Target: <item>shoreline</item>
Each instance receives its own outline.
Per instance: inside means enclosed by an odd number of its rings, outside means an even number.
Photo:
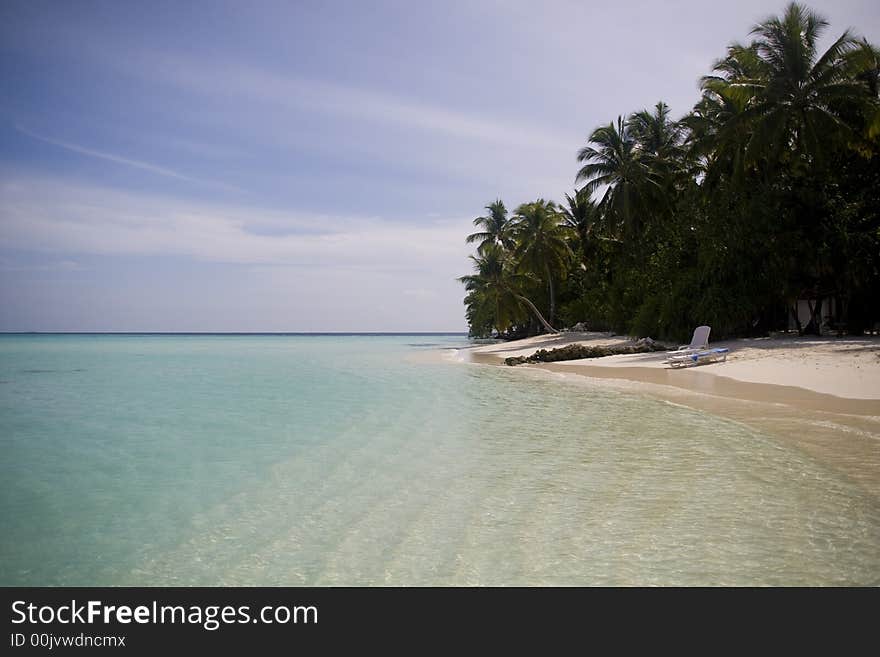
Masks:
[[[514,366],[526,369],[537,369],[566,374],[573,374],[592,379],[602,379],[624,381],[632,383],[675,388],[683,391],[746,402],[776,403],[801,408],[856,415],[880,416],[880,400],[845,397],[816,391],[803,387],[745,381],[713,372],[693,371],[698,368],[676,370],[631,366],[610,367],[599,365],[586,364],[590,360],[543,363],[531,363]],[[506,367],[502,358],[478,356],[469,358],[474,363]]]
[[[880,415],[880,337],[842,338],[800,338],[787,337],[731,340],[710,344],[710,348],[725,347],[731,350],[726,361],[673,369],[665,364],[665,352],[614,355],[598,358],[524,364],[515,367],[537,367],[555,371],[570,371],[594,378],[610,378],[677,387],[709,394],[762,401],[768,396],[781,403],[801,401],[835,407],[828,410]],[[511,356],[529,356],[539,349],[551,349],[574,344],[589,346],[610,346],[628,344],[629,338],[601,333],[563,333],[489,345],[476,346],[465,350],[471,362],[504,365],[504,359]]]
[[[736,421],[806,453],[880,499],[880,338],[836,339],[778,339],[740,340],[710,343],[710,347],[725,346],[731,349],[728,361],[678,369],[663,366],[663,352],[610,356],[601,358],[518,365],[511,369],[522,368],[562,375],[566,385],[596,385],[644,395]],[[603,334],[581,334],[567,333],[462,349],[465,360],[475,364],[505,367],[504,357],[530,354],[541,348],[550,349],[568,344],[603,345],[622,343],[628,338]],[[781,383],[765,382],[776,373]],[[794,379],[802,385],[788,385]]]

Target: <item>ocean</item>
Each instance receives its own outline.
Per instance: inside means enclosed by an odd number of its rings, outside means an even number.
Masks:
[[[795,447],[734,421],[584,379],[575,384],[549,372],[461,363],[462,335],[0,335],[0,585],[826,585],[877,584],[880,578],[880,507],[875,496]]]

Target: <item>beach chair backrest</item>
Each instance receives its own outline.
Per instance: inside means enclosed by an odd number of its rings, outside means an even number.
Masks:
[[[707,347],[709,336],[711,330],[709,326],[699,326],[694,331],[690,347],[695,349]]]

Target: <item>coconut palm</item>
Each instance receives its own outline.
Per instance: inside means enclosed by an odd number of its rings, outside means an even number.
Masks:
[[[848,31],[839,36],[823,54],[818,51],[818,41],[829,24],[821,16],[796,3],[790,3],[781,17],[768,18],[751,30],[755,39],[749,48],[736,47],[730,54],[725,67],[715,68],[721,75],[708,84],[716,91],[748,102],[737,120],[748,123],[749,134],[744,155],[747,163],[765,162],[775,164],[785,160],[795,163],[809,164],[824,160],[831,151],[856,137],[855,127],[843,109],[858,106],[862,112],[872,112],[878,101],[863,76],[865,63],[863,44]],[[749,65],[742,69],[731,67],[732,61]]]
[[[733,43],[728,48],[727,55],[713,64],[713,75],[701,77],[702,98],[681,122],[687,129],[688,159],[696,164],[696,175],[704,174],[709,184],[715,184],[723,175],[740,182],[747,171],[743,155],[752,130],[744,114],[751,105],[761,81],[767,77],[767,67],[758,55],[756,47]]]
[[[469,317],[481,316],[501,334],[524,317],[524,305],[532,311],[540,323],[550,332],[556,332],[534,305],[520,290],[524,284],[528,282],[529,276],[516,270],[511,264],[510,258],[499,246],[487,246],[483,253],[469,256],[473,263],[475,274],[463,276],[457,279],[463,283],[468,294],[465,300]],[[471,327],[476,324],[471,320]]]
[[[612,123],[597,129],[590,136],[590,143],[596,145],[583,147],[576,156],[579,162],[585,163],[577,173],[576,182],[586,182],[580,191],[590,196],[599,189],[605,188],[599,204],[603,212],[613,220],[617,229],[634,234],[638,232],[643,224],[652,202],[660,193],[660,185],[657,175],[651,170],[649,155],[640,149],[634,135],[622,117],[618,117],[616,125]]]
[[[661,100],[655,105],[653,113],[646,109],[632,114],[627,121],[627,127],[641,150],[650,156],[654,161],[664,164],[676,161],[681,155],[681,147],[683,136],[683,128],[680,123],[671,120],[669,107]]]
[[[508,220],[506,207],[502,201],[499,199],[484,207],[488,211],[487,215],[478,217],[473,220],[474,226],[483,229],[467,236],[466,241],[470,244],[478,241],[477,251],[482,254],[490,245],[499,245],[507,248],[511,246],[507,231]]]
[[[601,219],[601,214],[596,203],[585,193],[576,192],[574,196],[565,193],[566,204],[559,207],[559,211],[562,222],[577,238],[577,245],[582,261],[582,265],[585,269],[599,223]]]
[[[532,274],[541,279],[548,287],[549,313],[549,320],[552,324],[555,313],[555,299],[554,276],[563,271],[572,254],[566,240],[566,231],[563,221],[554,203],[539,198],[536,202],[519,205],[510,221],[510,233],[514,243],[513,256],[520,271]]]
[[[859,43],[859,47],[848,56],[855,72],[855,78],[866,86],[869,98],[867,106],[863,103],[858,103],[853,106],[841,108],[843,114],[848,118],[847,122],[856,125],[861,122],[863,126],[859,138],[849,144],[864,156],[869,158],[880,150],[880,96],[880,49],[862,39]]]
[[[627,120],[628,127],[651,172],[652,178],[661,189],[653,195],[654,215],[669,215],[674,201],[675,191],[684,182],[688,167],[686,160],[687,151],[684,147],[685,124],[671,119],[669,106],[660,100],[651,111],[646,109],[633,113]]]

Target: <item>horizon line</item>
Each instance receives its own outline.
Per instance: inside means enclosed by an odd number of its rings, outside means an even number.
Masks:
[[[308,332],[284,331],[279,332],[265,331],[253,331],[249,332],[233,331],[0,331],[0,335],[242,335],[261,335],[268,336],[275,335],[279,336],[292,335],[304,336],[313,335],[367,336],[372,335],[380,336],[403,335],[468,335],[467,331],[312,331]]]

